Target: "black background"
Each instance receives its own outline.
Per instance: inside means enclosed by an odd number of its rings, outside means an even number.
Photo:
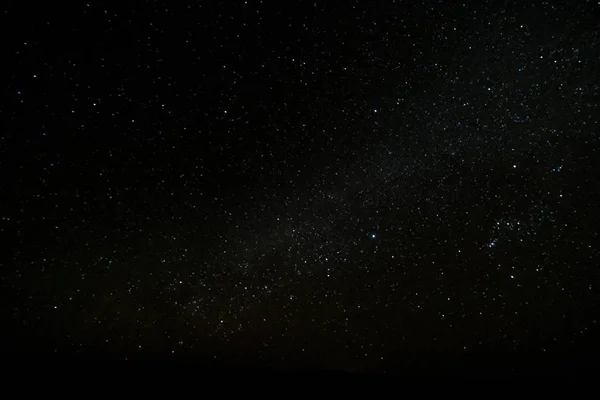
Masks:
[[[491,372],[570,372],[586,367],[597,352],[599,183],[598,130],[600,87],[600,10],[596,2],[525,2],[364,1],[333,2],[203,1],[179,5],[145,1],[121,4],[83,3],[71,6],[8,1],[2,10],[4,82],[0,117],[1,223],[5,255],[1,260],[3,350],[21,356],[174,360],[226,368],[309,369],[380,373],[397,371],[452,372],[460,365],[473,374],[487,364]]]

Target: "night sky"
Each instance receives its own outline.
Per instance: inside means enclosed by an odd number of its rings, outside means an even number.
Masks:
[[[519,356],[537,358],[591,353],[600,315],[600,140],[600,5],[595,1],[554,2],[438,1],[214,1],[187,2],[140,1],[117,5],[92,2],[73,6],[6,1],[1,15],[3,75],[0,104],[0,229],[3,239],[0,278],[3,351],[126,359],[187,357],[208,365],[383,372],[417,361]]]

